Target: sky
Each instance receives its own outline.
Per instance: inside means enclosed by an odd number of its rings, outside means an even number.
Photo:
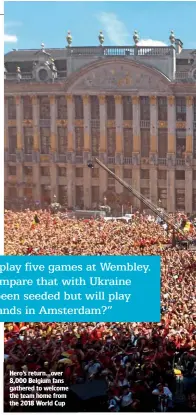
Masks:
[[[138,31],[141,45],[165,45],[169,44],[169,39],[170,31],[173,30],[177,39],[180,38],[186,48],[196,49],[196,31],[194,30],[196,18],[196,2],[182,1],[167,2],[131,1],[126,2],[120,1],[90,1],[86,2],[82,1],[77,2],[73,1],[6,1],[4,8],[4,21],[5,27],[4,31],[5,49],[5,53],[13,49],[40,49],[42,41],[46,48],[62,48],[67,45],[66,40],[67,31],[70,30],[73,40],[72,46],[94,46],[98,45],[98,34],[102,29],[105,39],[104,45],[109,46],[123,46],[133,45],[133,35],[134,29]]]

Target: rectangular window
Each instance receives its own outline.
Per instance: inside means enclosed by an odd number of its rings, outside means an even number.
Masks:
[[[128,168],[124,168],[123,173],[124,180],[125,179],[131,179],[132,177],[132,170]]]
[[[40,128],[40,133],[41,149],[41,154],[49,154],[50,152],[50,128]]]
[[[167,156],[167,152],[168,146],[167,141],[168,143],[168,136],[167,129],[159,129],[158,132],[158,157],[161,158],[166,158]]]
[[[168,117],[167,119],[167,97],[158,97],[158,120],[161,121],[167,121]]]
[[[196,180],[196,170],[193,170],[193,180]]]
[[[76,174],[77,179],[78,178],[82,178],[83,176],[83,168],[76,168],[76,172],[75,170]]]
[[[80,156],[83,155],[84,143],[84,132],[83,127],[76,127],[75,130],[75,136],[76,152],[76,156]]]
[[[33,148],[33,128],[31,127],[24,127],[24,150],[25,154],[32,154]]]
[[[33,172],[33,168],[30,166],[24,166],[23,171],[25,176],[32,176]]]
[[[124,96],[123,99],[122,103],[123,105],[123,120],[128,121],[133,119],[132,102],[132,98],[129,96]]]
[[[115,120],[115,101],[114,96],[107,96],[106,99],[107,116],[107,119],[110,120]]]
[[[149,170],[147,169],[141,169],[141,179],[149,179],[150,178],[149,175]]]
[[[59,177],[66,177],[67,173],[67,169],[64,167],[59,167],[58,169],[58,173]]]
[[[28,119],[32,120],[33,116],[32,105],[32,100],[30,96],[24,96],[22,100],[23,100],[23,112],[24,120],[28,120]]]
[[[141,157],[146,158],[144,157],[148,158],[149,157],[150,145],[150,130],[146,129],[141,129]]]
[[[182,211],[186,210],[185,209],[185,190],[183,189],[176,189],[176,209]]]
[[[99,100],[97,96],[92,96],[90,97],[91,111],[91,120],[99,120],[100,116],[100,111]]]
[[[83,209],[84,205],[84,193],[83,186],[76,186],[76,208]]]
[[[167,171],[165,170],[158,170],[158,179],[161,180],[167,180]]]
[[[50,176],[50,167],[46,166],[42,166],[41,168],[40,166],[41,176]]]
[[[184,97],[176,97],[176,121],[186,121],[186,98]]]
[[[16,166],[8,166],[8,175],[12,176],[16,176]]]
[[[83,101],[81,96],[74,96],[75,110],[75,119],[82,119],[84,118],[83,109]]]
[[[99,178],[99,168],[95,168],[91,169],[92,174],[92,178]]]
[[[40,108],[40,119],[43,120],[50,120],[50,101],[49,97],[41,97],[39,98]]]
[[[145,97],[140,97],[140,119],[143,120],[150,120],[150,104],[149,97],[143,96]]]
[[[176,170],[175,173],[175,179],[178,180],[185,180],[185,171],[183,170]]]
[[[17,135],[16,128],[14,127],[8,127],[8,140],[9,150],[9,154],[16,154],[17,142]]]
[[[92,203],[96,205],[93,207],[97,207],[99,204],[99,186],[92,186]]]
[[[108,128],[107,131],[107,154],[109,157],[113,157],[115,156],[116,142],[116,132],[115,128]]]
[[[99,120],[91,120],[91,146],[92,156],[97,156],[99,155],[99,151],[100,133],[100,124]]]
[[[57,98],[57,118],[60,119],[67,119],[67,101],[65,96],[60,96],[58,97]]]
[[[158,202],[159,206],[165,209],[167,209],[167,188],[158,188]]]
[[[186,130],[176,130],[176,154],[177,158],[183,158],[185,157],[186,141]]]
[[[124,141],[124,156],[127,157],[132,157],[133,145],[133,130],[130,128],[125,128],[123,129]]]
[[[16,118],[16,104],[15,97],[8,97],[8,119],[11,120],[15,120]]]
[[[65,154],[67,151],[68,142],[67,131],[67,127],[58,127],[57,131],[58,139],[58,150],[59,154]]]

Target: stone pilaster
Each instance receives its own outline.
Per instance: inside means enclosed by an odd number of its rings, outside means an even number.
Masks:
[[[158,176],[157,167],[155,166],[150,166],[150,198],[151,202],[157,205],[158,197]]]
[[[150,99],[150,199],[153,203],[157,205],[158,195],[158,179],[157,166],[158,144],[158,117],[157,104],[157,100],[156,96],[151,96]]]
[[[50,96],[50,117],[51,127],[50,125],[51,131],[51,142],[50,140],[51,151],[56,151],[57,146],[56,135],[57,131],[56,130],[56,111],[57,113],[56,106],[56,97],[54,96]]]
[[[7,97],[5,97],[4,104],[4,145],[5,151],[8,151],[9,144],[8,133],[8,101]]]
[[[40,151],[40,131],[39,118],[40,120],[39,111],[39,101],[37,96],[33,96],[32,98],[33,118],[33,137],[34,135],[33,145],[34,151]]]
[[[188,213],[192,213],[193,203],[193,170],[191,167],[185,169],[185,212]]]
[[[90,130],[90,99],[88,95],[83,96],[84,119],[84,150],[83,157],[84,167],[83,171],[84,179],[84,207],[86,208],[90,208],[91,206],[91,175],[91,169],[87,167],[87,162],[91,157],[91,151]]]
[[[4,182],[5,184],[8,180],[8,168],[7,157],[9,148],[8,129],[8,100],[5,96],[4,105],[4,146],[5,156],[4,161],[5,159],[4,166]],[[4,197],[7,197],[8,195],[8,185],[5,185],[4,193]]]
[[[54,195],[56,196],[55,200],[57,201],[58,201],[58,194],[57,173],[57,167],[54,161],[54,157],[53,156],[56,151],[57,147],[57,143],[56,118],[57,114],[56,103],[56,97],[54,96],[50,96],[50,108],[51,120],[50,118],[51,124],[51,136],[50,145],[51,149],[50,149],[52,157],[51,158],[50,170],[51,184],[51,201],[53,201],[54,199]]]
[[[41,201],[41,184],[40,186],[41,178],[39,164],[33,164],[33,181],[34,185],[33,194],[34,201]]]
[[[68,208],[74,208],[75,206],[75,166],[71,165],[73,164],[68,164],[67,167],[67,192]]]
[[[137,191],[140,192],[140,166],[133,166],[132,173],[132,184],[133,188]],[[141,206],[140,200],[138,198],[134,197],[133,200],[133,207],[136,208],[140,209],[140,204]]]
[[[99,152],[101,160],[106,162],[107,144],[106,119],[107,121],[106,106],[106,102],[105,95],[101,95],[99,96],[100,114],[100,145]],[[103,195],[106,190],[107,190],[108,182],[108,173],[104,171],[104,170],[100,168],[99,171],[99,180],[100,198],[100,202],[103,203]]]
[[[122,96],[118,95],[115,95],[115,104],[116,122],[116,153],[118,154],[122,154],[123,152],[123,113],[122,100]]]
[[[190,97],[186,97],[186,152],[188,153],[192,153],[193,149],[193,123],[194,119],[193,110],[193,98],[191,95]]]
[[[67,100],[67,124],[68,142],[68,152],[73,152],[75,148],[74,135],[75,137],[74,130],[74,106],[73,97],[72,95],[68,95],[66,96]]]
[[[102,153],[106,153],[107,151],[107,141],[106,122],[107,117],[106,112],[106,104],[105,95],[101,95],[100,97],[99,95],[100,113],[100,148],[99,152]]]
[[[174,154],[175,152],[176,154],[176,116],[175,97],[173,96],[169,96],[168,99],[168,153]]]
[[[123,180],[123,166],[121,165],[116,165],[115,168],[115,173],[119,178]],[[115,190],[117,194],[121,194],[122,193],[124,188],[123,187],[120,183],[115,180]]]
[[[168,146],[167,163],[168,167],[167,176],[167,209],[168,213],[171,212],[175,212],[176,201],[175,182],[175,166],[176,144],[176,116],[175,97],[173,96],[169,96],[168,99]]]
[[[15,101],[16,99],[16,119],[17,137],[17,148],[18,150],[22,150],[23,146],[23,139],[22,122],[23,117],[22,115],[23,111],[22,106],[22,101],[21,96],[16,96]]]
[[[33,96],[32,99],[33,124],[33,173],[34,193],[34,200],[37,201],[41,201],[41,191],[40,180],[41,178],[40,173],[39,162],[40,142],[40,131],[39,118],[40,120],[39,111],[39,101],[37,96]]]
[[[175,211],[176,202],[175,197],[176,199],[175,184],[175,167],[170,167],[170,168],[167,172],[167,212],[170,213],[170,212],[174,213]]]
[[[138,96],[134,96],[132,97],[133,109],[133,153],[140,153],[141,144],[140,141],[141,141],[140,136],[140,100]]]
[[[22,159],[21,158],[23,146],[23,138],[22,119],[22,101],[21,96],[16,96],[15,101],[16,99],[16,119],[17,139],[17,151],[16,158],[17,162],[16,167],[17,178],[18,188],[18,197],[23,197],[23,187],[22,183],[24,182],[23,171]]]
[[[158,131],[157,124],[158,118],[157,103],[157,99],[155,96],[151,96],[150,99],[150,152],[153,153],[157,153],[158,151]]]

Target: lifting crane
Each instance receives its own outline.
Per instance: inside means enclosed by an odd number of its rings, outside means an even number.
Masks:
[[[146,198],[139,192],[132,187],[114,173],[103,163],[97,158],[96,157],[91,161],[90,159],[87,163],[87,164],[89,168],[93,168],[94,166],[94,161],[111,176],[126,189],[128,190],[139,200],[154,213],[161,219],[170,227],[173,229],[172,245],[175,246],[176,244],[176,233],[177,233],[184,237],[184,240],[188,243],[192,242],[189,239],[181,229],[177,225],[172,222],[172,220],[166,212],[162,211],[153,203]]]

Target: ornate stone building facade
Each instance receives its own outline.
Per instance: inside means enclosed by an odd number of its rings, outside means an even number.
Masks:
[[[97,167],[92,170],[87,167],[87,160],[96,156],[127,182],[156,204],[160,204],[170,212],[181,210],[188,212],[196,211],[196,51],[184,49],[181,41],[175,38],[172,32],[170,38],[171,46],[161,47],[138,47],[138,34],[134,34],[135,46],[121,47],[103,47],[103,33],[99,35],[100,45],[95,47],[72,47],[71,42],[71,34],[67,36],[68,46],[64,49],[45,49],[43,43],[40,50],[15,50],[5,55],[5,197],[31,197],[35,200],[52,200],[55,195],[60,203],[66,203],[69,207],[80,206],[93,209],[108,193],[122,196],[123,188],[104,171]],[[140,207],[138,200],[132,200],[133,205]]]

